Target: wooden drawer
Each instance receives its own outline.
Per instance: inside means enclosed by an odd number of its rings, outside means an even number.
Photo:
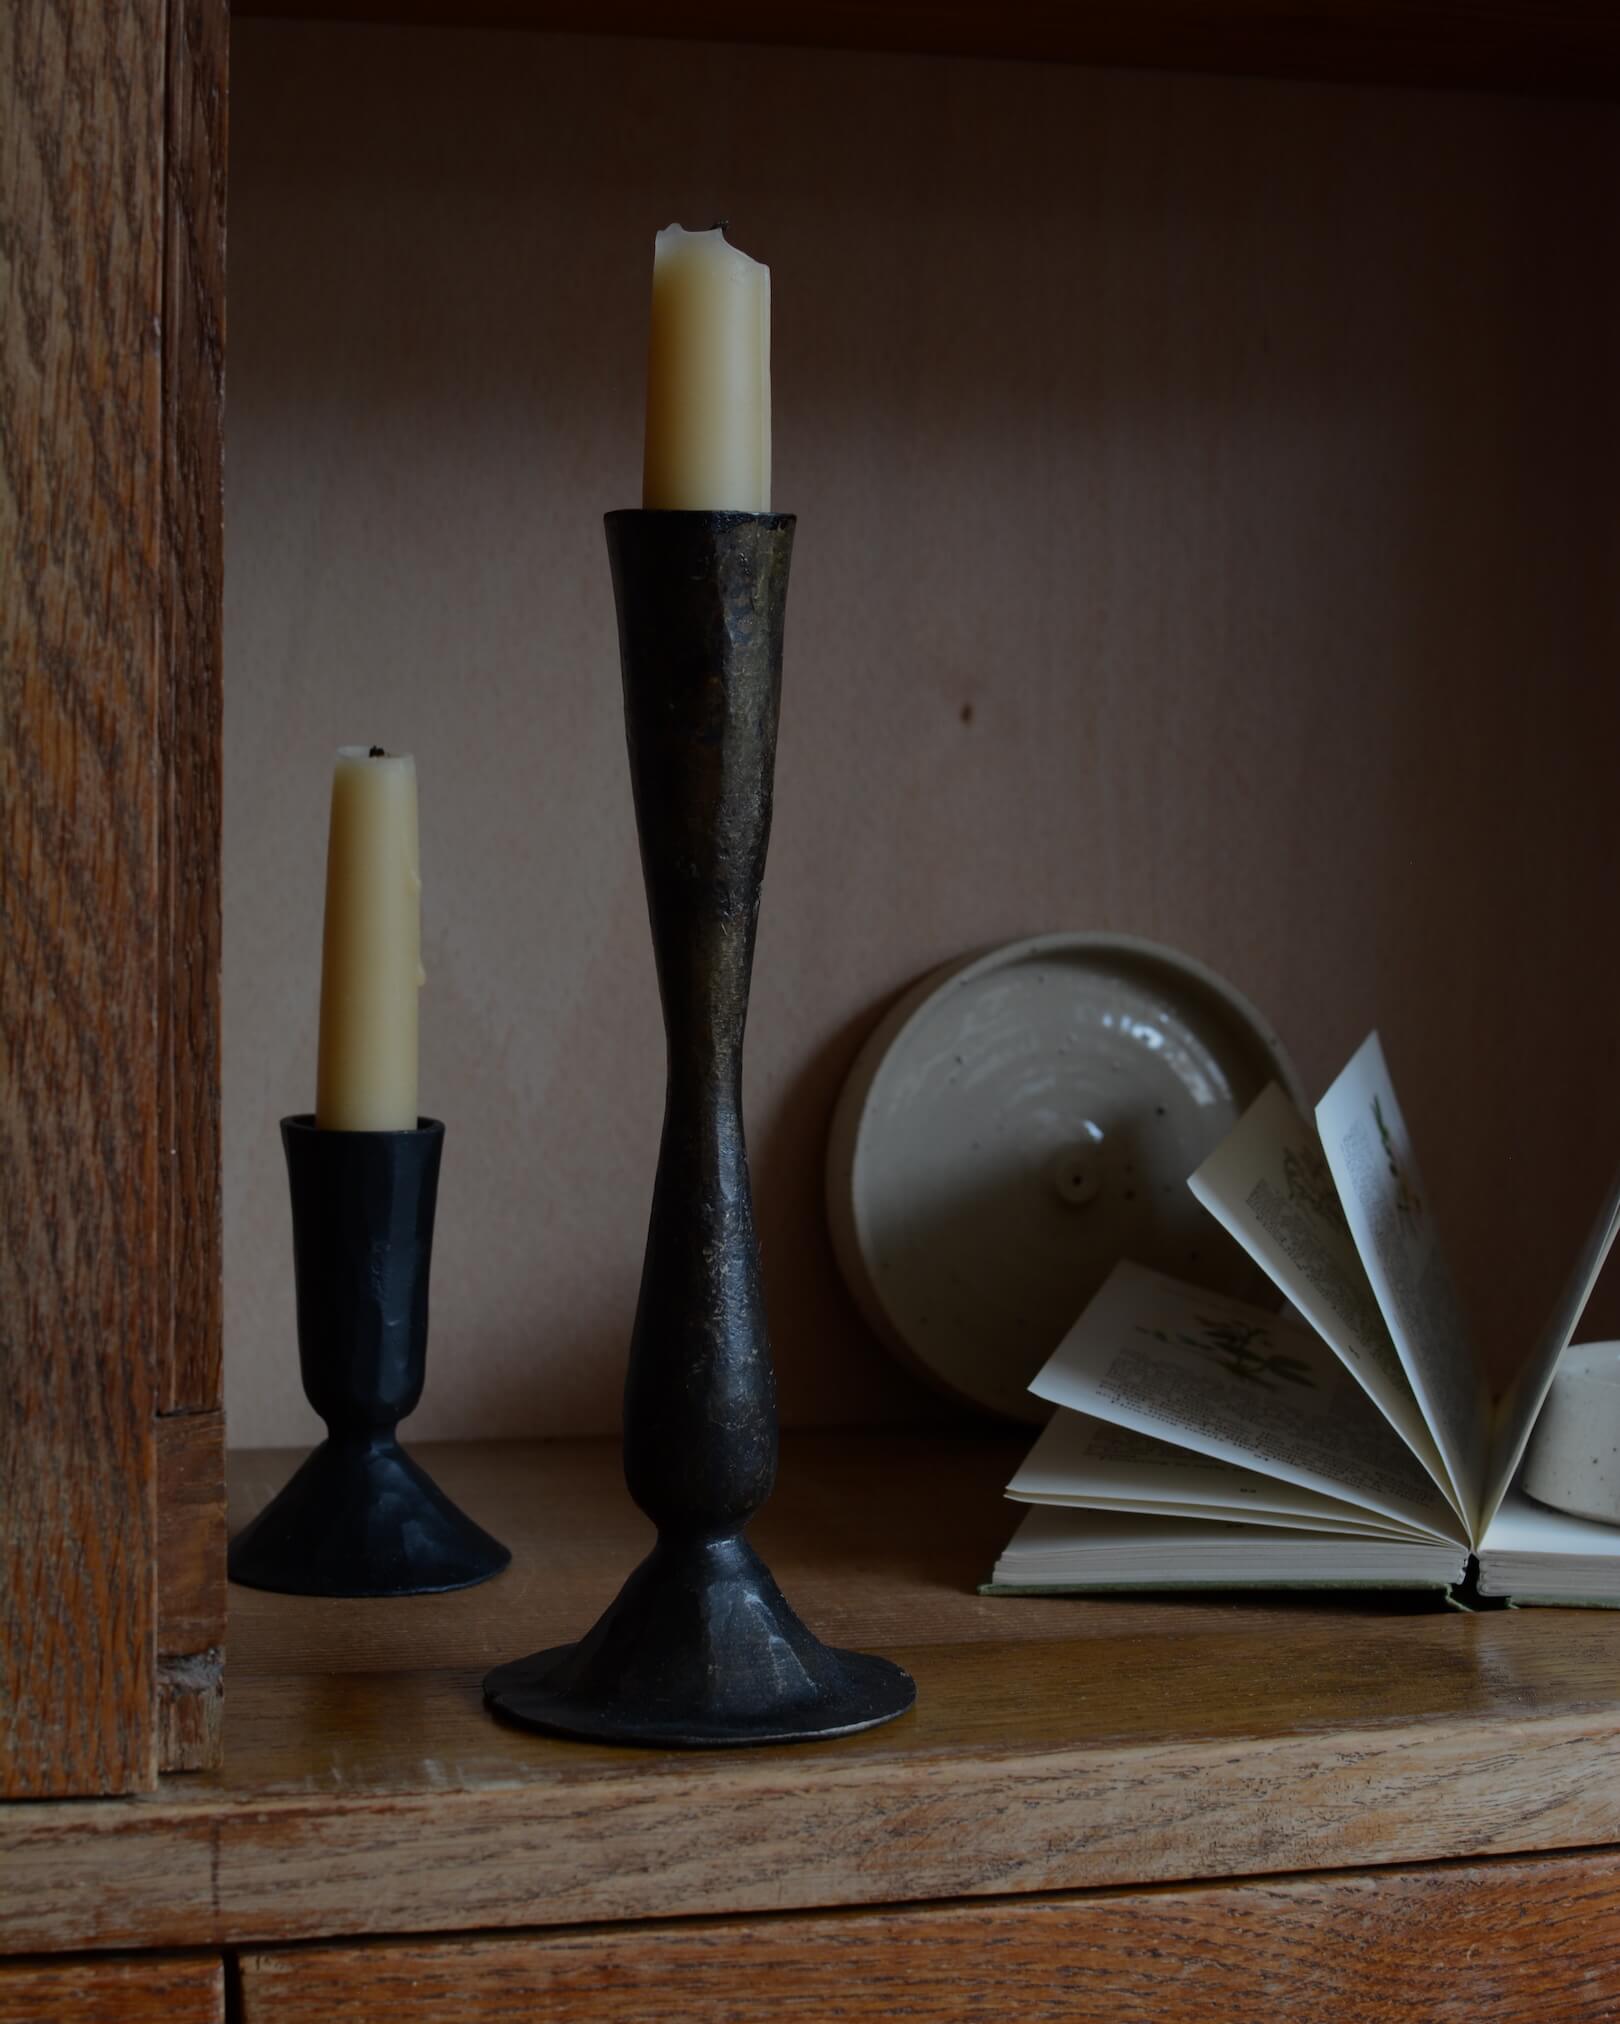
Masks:
[[[224,1964],[218,1955],[153,1955],[0,1962],[0,2024],[225,2024]]]
[[[485,1940],[384,1943],[250,1953],[244,1958],[245,2024],[483,2024],[532,2015],[557,2024],[744,2024],[783,2019],[983,2019],[988,2024],[1222,2024],[1333,2018],[1335,2024],[1476,2024],[1542,2018],[1577,2024],[1620,2018],[1620,1855],[1604,1854],[1286,1878],[1237,1886],[1135,1891],[889,1912],[864,1912],[521,1935]]]

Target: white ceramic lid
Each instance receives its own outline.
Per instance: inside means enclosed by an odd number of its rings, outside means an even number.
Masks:
[[[1523,1463],[1522,1488],[1538,1502],[1566,1513],[1606,1524],[1620,1524],[1620,1343],[1608,1341],[1565,1348],[1530,1438]]]
[[[1018,942],[950,964],[924,978],[885,1016],[856,1061],[835,1108],[827,1170],[828,1213],[839,1266],[865,1316],[883,1340],[934,1382],[991,1414],[1038,1423],[1050,1412],[1025,1387],[1121,1256],[1246,1300],[1276,1304],[1275,1289],[1192,1197],[1185,1180],[1272,1079],[1303,1104],[1298,1078],[1274,1034],[1246,1000],[1202,964],[1146,940],[1101,934],[1055,934]]]

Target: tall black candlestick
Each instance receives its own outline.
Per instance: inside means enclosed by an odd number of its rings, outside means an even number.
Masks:
[[[658,1543],[584,1639],[498,1668],[485,1679],[485,1697],[502,1715],[539,1728],[590,1739],[695,1747],[814,1739],[850,1733],[902,1714],[914,1701],[913,1681],[891,1662],[822,1645],[793,1612],[743,1532],[773,1487],[778,1453],[775,1395],[741,1111],[742,1047],[771,813],[785,604],[794,526],[793,515],[639,510],[606,518],[617,605],[631,775],[668,1050],[666,1109],[625,1398],[624,1461],[629,1491],[658,1528]]]

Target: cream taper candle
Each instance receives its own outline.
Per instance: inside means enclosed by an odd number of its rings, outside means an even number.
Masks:
[[[341,1130],[414,1130],[418,1113],[418,993],[422,983],[417,783],[414,757],[353,746],[337,753],[332,790],[323,945],[316,1120],[321,1128]]]
[[[770,270],[727,243],[722,226],[691,233],[673,224],[656,236],[649,344],[643,507],[656,509],[769,511],[771,490]]]

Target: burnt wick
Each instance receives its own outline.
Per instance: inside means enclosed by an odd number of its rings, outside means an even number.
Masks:
[[[369,748],[368,757],[373,758],[383,757],[387,756],[385,749],[379,745],[374,744]]]

